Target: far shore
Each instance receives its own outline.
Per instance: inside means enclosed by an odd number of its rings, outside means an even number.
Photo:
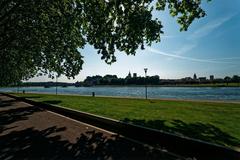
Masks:
[[[224,83],[221,83],[217,84],[188,84],[166,85],[153,85],[147,84],[147,88],[148,87],[197,87],[195,88],[200,87],[214,87],[212,88],[219,87],[240,87],[240,83],[228,83],[230,84]],[[134,85],[99,85],[83,86],[73,86],[75,85],[64,86],[58,85],[58,87],[64,87],[62,88],[71,87],[145,87],[146,85],[138,85],[132,84]],[[46,87],[44,86],[18,86],[21,87]],[[17,86],[7,86],[9,87],[5,86],[7,87],[0,87],[3,88],[10,88],[19,87]],[[57,87],[55,86],[47,86],[51,88],[52,87]]]
[[[147,87],[240,87],[240,84],[228,84],[230,85],[222,84],[192,84],[188,85],[147,85]],[[94,85],[92,86],[87,86],[90,87],[145,87],[145,85]],[[83,87],[87,87],[85,86],[80,86]]]

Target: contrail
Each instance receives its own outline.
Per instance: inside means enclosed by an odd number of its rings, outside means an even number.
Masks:
[[[162,55],[164,56],[176,58],[186,60],[198,62],[211,63],[226,64],[234,64],[236,63],[229,62],[217,61],[215,60],[201,59],[188,57],[177,55],[164,52],[158,50],[150,47],[146,47],[146,49],[150,52]]]
[[[224,58],[220,58],[210,59],[208,60],[215,60],[213,61],[218,60],[239,60],[240,58],[240,57],[228,57]]]

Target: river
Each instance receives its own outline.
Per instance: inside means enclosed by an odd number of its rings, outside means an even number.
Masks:
[[[240,87],[148,87],[147,93],[149,98],[177,99],[182,99],[186,100],[190,99],[195,100],[212,100],[235,101],[240,101]],[[118,87],[100,86],[95,87],[57,87],[58,94],[68,94],[87,95],[91,95],[94,91],[96,96],[113,96],[128,97],[132,97],[145,98],[145,87],[138,87],[124,86]],[[56,94],[56,88],[54,87],[47,88],[41,87],[20,87],[19,92],[25,91],[27,93],[49,93]],[[13,87],[11,88],[0,88],[0,92],[17,92],[19,88]]]

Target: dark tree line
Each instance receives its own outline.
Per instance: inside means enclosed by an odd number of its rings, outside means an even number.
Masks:
[[[144,84],[153,85],[172,85],[191,84],[207,84],[230,83],[240,83],[240,76],[236,75],[235,75],[231,77],[226,76],[225,78],[219,78],[211,80],[210,79],[206,79],[202,80],[198,79],[194,80],[195,79],[159,79],[161,78],[157,75],[153,76],[141,77],[133,77],[119,78],[115,75],[106,75],[102,77],[102,76],[97,75],[95,76],[89,76],[82,82],[76,82],[77,86],[82,86],[105,85],[146,85]]]
[[[96,75],[98,76],[91,76],[93,77],[88,76],[83,82],[83,85],[143,85],[147,83],[148,84],[154,85],[158,85],[160,81],[160,77],[156,75],[157,76],[148,76],[147,78],[143,77],[133,77],[119,78],[115,75],[106,75],[102,77],[103,76]]]
[[[76,83],[57,82],[25,82],[21,82],[16,85],[12,85],[15,86],[40,86],[49,87],[60,86],[64,87],[71,86],[78,86],[76,87],[85,86],[106,85],[146,85],[144,84],[151,85],[184,85],[205,84],[220,84],[224,83],[228,85],[230,83],[238,83],[240,86],[240,76],[236,75],[234,75],[231,77],[227,76],[223,78],[219,78],[211,80],[209,79],[203,80],[195,79],[197,80],[184,78],[182,79],[162,79],[157,75],[153,76],[141,77],[133,77],[119,78],[115,75],[109,75],[101,76],[97,75],[95,76],[88,76],[85,80],[81,82],[77,81]]]

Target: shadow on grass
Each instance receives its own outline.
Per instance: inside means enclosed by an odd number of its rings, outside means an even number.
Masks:
[[[26,98],[31,99],[31,98],[34,99],[38,98],[42,98],[43,97],[36,95],[37,96],[31,95],[33,96],[26,95],[25,97],[23,93],[21,96],[22,98]]]
[[[49,100],[45,101],[41,101],[44,103],[53,104],[58,104],[62,102],[63,101],[57,100]]]
[[[160,130],[180,135],[205,141],[226,146],[229,146],[240,147],[240,139],[234,137],[224,132],[220,129],[213,125],[209,124],[204,124],[199,122],[195,123],[186,123],[180,120],[174,120],[170,122],[170,125],[166,125],[167,121],[163,120],[150,120],[150,121],[135,119],[127,119],[127,118],[122,121],[129,123],[143,126]]]

